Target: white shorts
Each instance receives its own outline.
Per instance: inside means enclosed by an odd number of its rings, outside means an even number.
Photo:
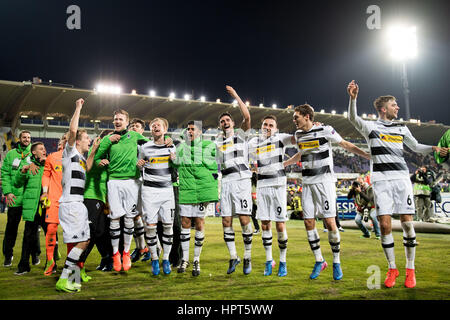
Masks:
[[[287,221],[287,201],[286,186],[269,186],[265,187],[257,188],[257,213],[256,218],[262,221],[270,221],[283,222]]]
[[[168,188],[157,188],[147,187],[143,186],[141,190],[142,213],[143,221],[147,224],[156,224],[159,220],[166,224],[172,224],[174,216],[175,210],[175,203],[174,192],[172,187]]]
[[[228,217],[234,214],[245,215],[251,215],[252,207],[252,198],[251,194],[252,188],[251,183],[251,179],[243,179],[239,180],[236,180],[224,183],[222,183],[221,188],[220,203],[221,217]]]
[[[107,182],[108,194],[108,199],[110,210],[110,214],[107,216],[111,219],[118,219],[124,216],[128,218],[133,218],[138,215],[137,206],[139,194],[139,181],[132,179],[127,180],[110,180]]]
[[[60,224],[63,230],[63,239],[64,243],[75,243],[82,242],[86,241],[90,239],[90,232],[88,215],[88,211],[86,207],[83,202],[64,202],[60,203],[58,215],[59,217]]]
[[[376,208],[377,216],[381,215],[404,214],[415,214],[415,208],[413,190],[412,184],[409,179],[396,179],[394,180],[386,180],[373,182],[374,200]]]
[[[179,204],[180,210],[180,216],[182,217],[197,218],[204,218],[205,216],[207,205],[210,203],[202,203],[198,204]]]
[[[336,188],[334,182],[322,182],[324,183],[310,184],[303,185],[303,188],[301,201],[303,210],[303,214],[305,219],[315,219],[316,217],[323,218],[332,218],[336,216]]]

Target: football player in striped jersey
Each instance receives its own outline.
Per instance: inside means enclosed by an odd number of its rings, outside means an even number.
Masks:
[[[232,224],[233,220],[233,215],[238,215],[241,225],[244,244],[244,261],[243,270],[244,274],[248,274],[252,271],[251,260],[252,237],[253,235],[252,225],[250,219],[252,211],[251,182],[252,174],[249,167],[248,150],[248,136],[245,131],[251,128],[251,121],[250,114],[246,105],[231,86],[226,86],[227,91],[238,103],[243,119],[240,130],[235,131],[235,123],[230,113],[222,113],[219,117],[219,126],[222,131],[215,142],[217,147],[216,157],[222,173],[221,184],[220,208],[224,233],[224,239],[230,254],[229,267],[226,274],[233,273],[240,260],[236,250],[235,235]]]
[[[68,136],[62,159],[63,172],[62,183],[62,195],[59,201],[59,218],[61,226],[63,230],[63,238],[68,247],[68,255],[65,262],[64,268],[55,288],[59,291],[71,292],[80,291],[81,287],[80,280],[80,268],[78,265],[80,257],[89,244],[90,234],[89,222],[87,209],[83,202],[86,176],[86,161],[83,154],[88,152],[91,140],[85,130],[78,130],[79,119],[84,100],[79,98],[76,102],[76,108],[70,123]],[[70,281],[72,276],[75,276],[74,281]]]
[[[403,145],[405,144],[413,151],[425,154],[434,152],[446,154],[446,150],[438,147],[421,144],[414,138],[406,125],[393,121],[398,115],[399,107],[394,96],[380,96],[373,103],[379,117],[377,121],[365,121],[357,115],[356,102],[359,88],[354,80],[349,83],[347,90],[350,98],[348,112],[348,119],[365,138],[370,149],[371,156],[370,167],[377,217],[380,223],[381,233],[381,241],[384,252],[388,261],[389,267],[384,284],[388,288],[393,287],[399,274],[395,263],[394,240],[392,233],[391,218],[392,214],[399,214],[403,233],[403,243],[405,248],[406,262],[406,277],[404,285],[409,288],[416,287],[415,268],[414,264],[415,256],[416,237],[413,223],[413,217],[415,213],[413,190],[409,176],[409,171],[403,153]]]
[[[166,119],[160,118],[155,118],[150,123],[153,140],[137,147],[139,153],[137,166],[142,169],[143,182],[141,188],[142,215],[145,222],[145,237],[150,250],[152,262],[152,271],[153,275],[159,275],[160,271],[157,249],[157,224],[158,220],[162,221],[163,227],[162,241],[163,245],[163,259],[162,264],[164,274],[171,274],[171,269],[169,259],[170,252],[172,247],[174,214],[175,210],[175,203],[174,192],[172,182],[172,173],[173,169],[170,158],[174,156],[176,149],[173,145],[169,147],[165,144],[164,135],[168,129],[168,123]]]
[[[249,151],[251,158],[257,160],[257,218],[262,222],[262,238],[263,244],[266,254],[266,259],[264,275],[268,276],[272,274],[272,234],[271,225],[274,220],[276,224],[278,244],[280,251],[280,260],[278,272],[278,276],[287,276],[286,258],[288,237],[285,224],[287,220],[287,201],[286,192],[287,180],[283,163],[285,151],[286,147],[295,145],[295,137],[291,134],[278,133],[277,118],[273,115],[268,115],[263,118],[261,129],[261,134],[253,138],[249,141]]]
[[[328,238],[333,254],[333,280],[340,280],[343,276],[340,258],[340,234],[335,222],[336,210],[336,188],[335,184],[337,180],[333,170],[332,143],[336,143],[343,148],[369,160],[370,155],[353,144],[343,139],[331,126],[314,123],[314,109],[308,104],[296,106],[293,118],[296,128],[295,137],[299,151],[295,156],[286,161],[285,166],[301,161],[303,166],[302,173],[302,182],[303,186],[302,201],[304,216],[304,221],[310,246],[314,254],[316,262],[309,278],[315,279],[319,276],[321,271],[327,267],[327,263],[323,257],[320,248],[320,238],[315,225],[316,213],[326,221],[328,231]]]

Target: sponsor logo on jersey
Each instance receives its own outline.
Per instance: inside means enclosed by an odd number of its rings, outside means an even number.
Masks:
[[[168,163],[170,156],[165,156],[163,157],[153,157],[148,159],[149,162],[152,163],[157,164],[164,163]]]
[[[386,142],[401,143],[403,142],[403,138],[402,136],[394,135],[388,135],[380,133],[380,138],[381,140]]]
[[[79,163],[81,167],[85,170],[86,170],[86,165],[85,161],[81,160],[79,160]]]
[[[219,150],[222,152],[224,152],[226,149],[231,147],[235,145],[234,144],[233,142],[226,144],[219,147]]]
[[[318,148],[320,146],[319,141],[320,140],[313,140],[315,141],[299,142],[298,145],[299,149],[307,149]]]
[[[256,152],[258,155],[263,153],[270,152],[274,150],[275,150],[275,144],[270,144],[272,145],[261,147],[256,149]]]

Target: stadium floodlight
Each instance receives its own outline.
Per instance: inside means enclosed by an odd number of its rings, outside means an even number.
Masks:
[[[169,100],[172,101],[175,97],[176,96],[174,92],[171,92],[169,95]]]
[[[132,95],[136,95],[137,93],[135,89],[133,89],[131,93]]]
[[[189,94],[185,94],[184,96],[184,100],[187,100],[185,101],[190,100],[190,95]]]
[[[235,106],[239,103],[237,101],[235,98],[232,102],[232,105]]]
[[[245,106],[250,106],[250,102],[248,101],[247,100],[245,104],[247,105]]]
[[[408,83],[406,61],[417,57],[417,37],[416,33],[417,29],[415,26],[408,26],[396,25],[388,28],[387,34],[390,53],[389,53],[391,58],[402,63],[402,83],[405,100],[405,110],[406,120],[410,119],[409,87]]]
[[[272,108],[275,109],[277,108],[277,105],[276,104],[272,104]]]
[[[46,117],[46,120],[54,120],[54,117],[50,116]]]
[[[19,117],[24,118],[28,118],[28,116],[26,115],[22,115]]]
[[[331,114],[335,115],[337,113],[335,112],[337,111],[333,110],[332,109]]]
[[[344,117],[347,117],[348,113],[347,111],[344,111],[343,114]]]
[[[398,60],[404,60],[417,57],[417,43],[416,26],[411,26],[407,27],[405,26],[397,25],[389,28],[387,32],[389,49],[391,58]]]
[[[100,83],[96,86],[95,90],[100,93],[113,94],[121,94],[122,90],[123,89],[119,86],[115,85],[109,85]]]
[[[324,108],[323,110],[322,108],[320,111],[321,114],[324,114],[325,112]]]
[[[264,106],[262,102],[261,104],[260,102],[259,107],[263,108]]]
[[[365,113],[363,113],[362,116],[362,118],[367,118],[367,114]]]
[[[221,100],[220,99],[216,99],[216,103],[221,103]]]
[[[206,100],[205,96],[201,96],[200,99],[201,102],[205,102]]]
[[[149,94],[151,97],[155,97],[156,95],[156,94],[155,90],[150,90]]]

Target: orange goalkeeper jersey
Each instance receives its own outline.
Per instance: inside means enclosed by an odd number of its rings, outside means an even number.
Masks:
[[[48,223],[59,223],[58,215],[59,205],[58,201],[62,194],[62,187],[61,183],[62,179],[62,156],[63,150],[60,150],[49,155],[46,160],[42,180],[42,187],[48,187],[48,198],[51,202],[50,207],[46,211],[46,217],[45,221]]]

